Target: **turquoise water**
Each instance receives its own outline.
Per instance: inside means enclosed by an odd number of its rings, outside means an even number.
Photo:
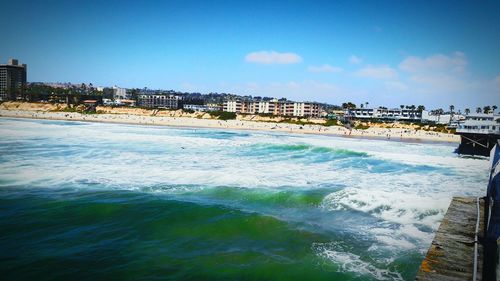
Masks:
[[[0,276],[5,280],[412,280],[452,197],[456,195],[482,195],[486,186],[488,161],[457,156],[452,145],[406,143],[318,136],[186,128],[152,127],[126,125],[0,118]]]

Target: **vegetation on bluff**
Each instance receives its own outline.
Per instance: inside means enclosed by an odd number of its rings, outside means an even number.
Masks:
[[[220,120],[231,120],[236,119],[236,113],[232,112],[216,111],[212,111],[208,113],[210,114],[210,115]]]

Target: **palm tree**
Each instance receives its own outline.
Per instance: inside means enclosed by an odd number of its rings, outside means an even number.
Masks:
[[[470,109],[468,108],[465,109],[465,113],[467,116],[470,112]]]
[[[425,106],[421,105],[420,104],[417,108],[418,112],[419,110],[420,112],[425,110]]]
[[[450,105],[449,107],[450,111],[450,116],[449,123],[450,125],[454,116],[454,109],[455,109],[454,105]]]
[[[439,124],[440,120],[440,116],[444,113],[443,109],[440,108],[435,110],[434,109],[435,115],[438,115],[438,117],[437,121]]]
[[[405,106],[404,105],[400,105],[400,108],[403,109],[404,109]]]
[[[498,107],[495,105],[493,105],[492,108],[493,114],[494,112]]]
[[[360,105],[361,110],[364,106],[364,104],[362,102]]]
[[[476,113],[481,113],[482,111],[481,107],[477,107],[476,109]]]
[[[344,109],[352,109],[356,108],[356,105],[355,104],[351,102],[346,102],[348,103],[343,103],[342,106]]]
[[[369,102],[365,102],[365,108],[368,108]]]
[[[489,106],[485,106],[483,107],[483,111],[485,114],[489,114],[491,110],[491,107]]]

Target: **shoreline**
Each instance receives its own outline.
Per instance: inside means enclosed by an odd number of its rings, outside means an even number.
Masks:
[[[460,137],[456,135],[399,128],[371,128],[364,130],[358,130],[354,129],[350,130],[340,126],[304,125],[285,123],[232,120],[202,119],[186,117],[146,116],[126,114],[84,114],[73,112],[56,112],[0,109],[0,117],[20,118],[50,120],[73,121],[89,122],[110,123],[134,125],[145,125],[178,127],[191,128],[207,128],[211,129],[263,131],[288,133],[297,134],[306,134],[343,137],[347,138],[360,139],[385,140],[390,141],[416,143],[428,143],[451,144],[459,143]]]

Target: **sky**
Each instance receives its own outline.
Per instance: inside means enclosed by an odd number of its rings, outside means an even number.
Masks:
[[[374,106],[424,105],[429,109],[454,107],[460,109],[489,105],[500,105],[500,1],[226,1],[50,1],[0,0],[0,24],[3,28],[0,39],[0,62],[5,63],[10,57],[28,65],[28,82],[68,82],[132,88],[169,89],[192,92],[227,92],[244,95],[282,97],[299,101],[314,101],[338,104],[349,101]]]

